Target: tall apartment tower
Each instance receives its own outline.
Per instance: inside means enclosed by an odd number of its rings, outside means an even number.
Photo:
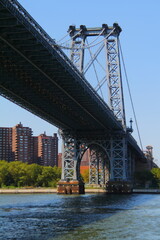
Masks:
[[[22,127],[24,126],[20,123],[18,124],[12,128],[12,151],[14,154],[14,158],[12,158],[16,161],[19,161],[26,162],[30,164],[33,163],[33,142],[32,133],[32,129],[28,127]]]
[[[39,162],[38,153],[38,137],[36,136],[34,136],[32,137],[33,141],[33,163],[40,164]]]
[[[53,149],[54,153],[53,160],[55,166],[58,166],[58,137],[56,133],[54,133],[53,138],[52,142],[53,140]]]
[[[5,160],[9,162],[13,160],[12,147],[12,128],[5,127],[1,127],[0,130],[0,160]]]
[[[38,136],[38,160],[40,165],[47,166],[57,166],[58,164],[58,138],[56,133],[52,136],[46,136],[46,133],[45,133]]]

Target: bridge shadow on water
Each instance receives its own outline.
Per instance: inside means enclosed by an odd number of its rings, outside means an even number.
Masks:
[[[57,195],[53,194],[45,195],[40,194],[34,195],[25,195],[10,196],[12,199],[12,203],[0,205],[0,220],[1,228],[0,239],[24,240],[42,240],[63,239],[67,240],[72,238],[66,236],[71,235],[77,230],[77,236],[81,230],[85,228],[92,228],[93,225],[98,222],[101,224],[101,221],[106,220],[119,213],[131,210],[140,205],[145,204],[145,202],[150,201],[158,195],[136,195],[138,194],[124,195],[88,194],[84,195]],[[20,201],[14,199],[16,198],[22,199]],[[82,239],[77,237],[72,239]]]

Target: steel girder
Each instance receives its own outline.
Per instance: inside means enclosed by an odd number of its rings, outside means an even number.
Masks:
[[[73,39],[71,43],[71,49],[72,49],[70,58],[71,60],[80,72],[83,72],[84,56],[84,47],[83,49],[85,41],[85,36],[81,35],[83,36],[81,36],[77,38],[76,37],[74,38]]]
[[[102,185],[100,186],[105,185],[105,184],[109,179],[109,166],[105,152],[99,147],[97,149],[97,146],[91,146],[90,149],[90,154],[89,175],[89,183],[91,184]]]
[[[110,129],[122,129],[122,126],[116,119],[105,102],[103,101],[70,60],[57,45],[56,43],[38,24],[16,0],[2,0],[0,3],[0,43],[2,51],[0,51],[0,60],[2,72],[6,70],[12,91],[2,80],[0,76],[0,93],[5,97],[16,103],[60,128],[67,129],[75,129],[77,132],[83,130],[102,130],[110,131]],[[39,91],[34,90],[34,94],[32,94],[32,85],[36,85],[39,80],[40,83],[42,98],[45,94],[47,108],[41,103],[40,105],[41,109],[37,106],[37,101],[34,96],[39,95]],[[23,85],[20,90],[26,86],[29,80],[28,93],[33,96],[28,99],[27,96],[20,96],[20,91],[17,94],[17,86],[20,79]],[[47,97],[51,99],[51,94],[55,100],[47,102]],[[50,107],[51,111],[49,110],[50,116],[46,110]],[[14,19],[12,26],[10,25],[13,19]],[[41,102],[41,95],[39,99]]]
[[[66,130],[75,131],[77,136],[82,136],[86,139],[91,139],[98,132],[104,140],[104,134],[109,134],[115,131],[121,131],[121,134],[125,134],[122,125],[118,122],[113,113],[105,102],[101,98],[57,45],[56,43],[38,24],[16,0],[1,0],[0,3],[0,87],[0,93],[5,97],[16,103],[51,123]],[[71,168],[74,170],[69,173],[68,177],[74,177],[78,178],[79,169],[79,161],[76,160],[78,164],[70,164],[71,156],[67,161],[65,168]],[[133,147],[141,155],[143,155],[135,141],[129,137],[128,140]],[[73,143],[80,148],[83,142],[84,142],[86,147],[90,145],[88,140],[79,143]],[[81,159],[80,154],[81,150],[76,150],[77,159]],[[120,32],[119,28],[115,26],[114,36]],[[112,142],[105,140],[104,146]],[[107,31],[113,30],[106,27]],[[76,175],[73,171],[77,171]]]
[[[106,57],[107,65],[106,63],[107,68],[106,72],[108,81],[108,91],[109,105],[114,114],[117,118],[120,122],[121,121],[124,128],[125,130],[126,128],[126,124],[125,115],[124,104],[123,91],[121,74],[120,63],[119,49],[118,42],[118,36],[115,36],[117,37],[106,39],[105,38]]]
[[[121,29],[117,24],[113,24],[113,27],[109,27],[104,23],[101,28],[95,28],[89,29],[82,24],[78,30],[74,26],[70,26],[68,31],[69,31],[71,38],[71,60],[80,72],[83,74],[84,68],[85,41],[87,37],[96,36],[104,36],[104,40],[106,53],[106,75],[103,79],[107,79],[108,85],[108,97],[109,101],[108,103],[110,108],[113,112],[117,119],[121,122],[124,129],[126,130],[126,125],[124,105],[123,92],[120,64],[119,47],[119,39],[118,39]]]
[[[90,184],[99,184],[104,185],[108,180],[121,181],[129,181],[132,177],[133,166],[131,153],[128,149],[127,145],[126,136],[112,136],[105,140],[104,139],[98,140],[89,141],[85,140],[80,140],[66,135],[62,135],[63,139],[62,164],[62,180],[68,181],[69,180],[80,180],[80,164],[83,154],[89,147],[90,151]]]

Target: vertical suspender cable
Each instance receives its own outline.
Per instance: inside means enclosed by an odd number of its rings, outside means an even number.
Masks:
[[[129,94],[132,108],[135,121],[138,135],[139,140],[141,148],[142,152],[143,151],[143,147],[142,143],[139,129],[136,115],[134,106],[132,97],[130,88],[128,78],[126,69],[123,55],[121,45],[119,40],[119,46],[122,60],[124,71],[127,84]]]

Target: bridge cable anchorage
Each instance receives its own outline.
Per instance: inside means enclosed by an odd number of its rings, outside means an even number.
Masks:
[[[104,42],[104,40],[105,39],[108,39],[113,32],[114,32],[115,28],[113,28],[111,32],[105,37],[104,36],[104,39],[102,39],[102,40],[95,44],[90,46],[90,43],[89,45],[85,45],[82,47],[66,47],[62,45],[57,44],[53,44],[53,47],[58,47],[62,49],[74,50],[79,49],[77,50],[84,49],[85,49],[97,46],[98,45],[103,42]]]
[[[120,43],[120,39],[119,41],[119,45],[122,61],[124,70],[127,86],[128,90],[131,103],[133,113],[136,125],[138,136],[141,148],[142,152],[143,151],[143,147],[141,138],[139,129],[137,119],[134,105],[132,96],[129,83],[128,77],[125,64],[123,55],[122,48]]]

